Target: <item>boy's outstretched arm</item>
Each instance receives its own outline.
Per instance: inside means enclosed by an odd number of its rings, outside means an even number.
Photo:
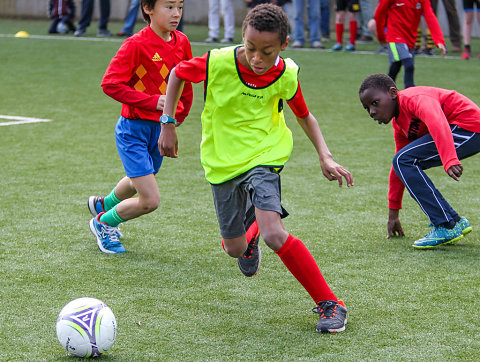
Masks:
[[[399,218],[399,211],[401,210],[395,209],[389,209],[389,213],[387,225],[387,239],[392,237],[395,236],[405,236],[404,232],[401,225]]]
[[[298,122],[314,146],[319,156],[320,163],[322,170],[324,176],[330,181],[337,180],[340,187],[343,185],[343,176],[347,182],[347,186],[353,186],[353,177],[349,171],[334,161],[332,156],[324,139],[317,121],[313,115],[310,113],[306,118],[297,118]]]
[[[184,80],[183,80],[175,76],[175,67],[170,72],[165,101],[163,109],[163,114],[168,115],[174,118],[177,105],[183,90]],[[159,151],[161,155],[174,158],[178,157],[178,140],[175,127],[179,124],[175,124],[171,124],[163,125],[158,142]]]

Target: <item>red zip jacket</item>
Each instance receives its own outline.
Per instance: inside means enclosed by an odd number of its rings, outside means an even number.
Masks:
[[[445,44],[444,38],[438,21],[433,11],[429,0],[380,0],[374,15],[376,21],[378,42],[386,41],[390,43],[406,43],[410,50],[414,48],[418,28],[421,16],[423,14],[435,44]],[[385,25],[387,30],[385,35]]]
[[[168,43],[157,35],[148,25],[139,32],[125,40],[107,68],[101,84],[104,92],[114,99],[122,103],[121,115],[126,118],[151,120],[158,122],[162,112],[156,110],[159,97],[166,94],[168,76],[172,68],[183,60],[192,58],[191,47],[187,36],[178,31],[172,32],[172,38]],[[189,113],[193,99],[192,83],[186,82],[176,111],[176,120],[182,122]]]
[[[414,140],[430,132],[438,151],[446,172],[451,166],[461,164],[457,156],[449,124],[455,125],[472,132],[480,133],[480,107],[464,95],[452,90],[423,86],[408,88],[398,92],[399,116],[391,121],[394,131],[395,153]],[[390,209],[401,209],[403,193],[405,187],[392,168],[390,172],[388,200]]]

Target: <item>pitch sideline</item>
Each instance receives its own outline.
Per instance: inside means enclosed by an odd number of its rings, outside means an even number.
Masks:
[[[45,122],[49,122],[53,121],[49,119],[44,119],[31,117],[15,116],[4,115],[0,115],[0,120],[2,119],[9,120],[13,120],[15,121],[7,122],[0,122],[0,126],[18,125],[20,124],[39,123]]]

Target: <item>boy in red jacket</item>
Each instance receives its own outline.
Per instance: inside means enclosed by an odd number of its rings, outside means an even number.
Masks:
[[[380,0],[375,13],[374,18],[376,22],[377,36],[378,40],[382,46],[388,46],[388,53],[390,65],[388,74],[394,81],[403,64],[404,68],[404,83],[405,89],[414,85],[414,66],[413,51],[415,44],[417,32],[420,22],[421,16],[423,15],[433,38],[435,45],[442,50],[442,57],[446,54],[445,43],[441,29],[437,19],[433,11],[429,0]]]
[[[125,169],[126,175],[106,197],[92,196],[88,198],[88,206],[93,218],[90,222],[90,229],[97,239],[97,245],[103,253],[124,253],[125,249],[119,239],[118,225],[123,222],[154,211],[159,205],[160,195],[155,176],[161,165],[163,158],[160,154],[157,143],[159,138],[161,127],[159,120],[162,113],[170,70],[177,64],[192,57],[190,43],[184,34],[176,30],[181,18],[183,9],[183,0],[141,0],[142,15],[149,25],[125,41],[108,66],[101,85],[105,93],[122,104],[121,115],[116,125],[115,134],[117,149]],[[184,87],[176,115],[177,125],[181,123],[188,114],[193,100],[192,84],[188,83]]]
[[[457,241],[473,229],[466,217],[460,217],[438,191],[424,171],[429,168],[443,165],[445,172],[457,182],[464,171],[460,160],[480,152],[480,108],[468,98],[456,91],[432,87],[419,86],[398,91],[394,81],[386,74],[374,74],[364,80],[359,90],[359,96],[362,104],[372,118],[380,124],[388,124],[391,120],[394,129],[395,153],[390,174],[388,200],[389,199],[388,238],[395,235],[405,236],[399,218],[405,186],[414,199],[429,218],[433,228],[426,236],[414,242],[413,247],[419,249],[431,248]]]

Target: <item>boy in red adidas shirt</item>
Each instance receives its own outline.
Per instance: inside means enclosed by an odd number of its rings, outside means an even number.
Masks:
[[[192,57],[190,43],[184,34],[176,30],[182,15],[183,7],[183,0],[141,0],[142,15],[149,25],[125,41],[108,66],[101,84],[105,93],[122,104],[121,116],[116,124],[115,135],[117,148],[127,176],[120,180],[110,194],[105,197],[91,196],[88,200],[88,207],[94,217],[90,222],[90,229],[97,239],[97,245],[103,253],[122,253],[126,250],[120,242],[118,224],[153,211],[158,207],[160,195],[155,176],[163,162],[158,147],[158,140],[161,129],[159,119],[162,114],[169,73],[176,64]],[[179,125],[188,114],[192,103],[193,93],[191,83],[186,83],[177,109],[176,118]]]
[[[316,332],[342,332],[345,328],[347,311],[326,283],[314,259],[302,241],[289,234],[284,228],[281,218],[288,215],[281,205],[280,178],[279,172],[289,158],[293,145],[291,132],[286,126],[283,113],[284,98],[295,114],[300,125],[317,150],[323,174],[330,180],[337,180],[341,186],[343,176],[349,186],[353,186],[353,178],[347,170],[335,162],[326,144],[316,120],[305,104],[298,81],[298,66],[290,59],[282,59],[278,54],[288,46],[288,19],[281,8],[271,4],[261,4],[250,10],[243,23],[243,35],[244,45],[212,50],[202,57],[183,62],[177,65],[170,75],[164,114],[172,115],[184,81],[205,82],[205,105],[202,115],[202,129],[201,160],[207,179],[211,184],[213,197],[223,241],[223,247],[227,254],[238,259],[241,271],[248,276],[254,275],[260,266],[259,231],[268,246],[273,249],[288,269],[304,287],[317,305],[314,309],[320,316]],[[159,142],[160,152],[169,157],[177,157],[177,139],[175,127],[164,124]],[[245,228],[244,219],[247,208],[250,203],[254,206],[256,220],[249,229]]]
[[[423,15],[433,38],[435,45],[442,50],[442,57],[446,54],[445,43],[441,29],[437,19],[433,11],[429,0],[380,0],[375,12],[374,18],[376,22],[377,36],[379,43],[383,46],[387,46],[390,65],[388,74],[394,81],[403,64],[404,68],[404,83],[405,89],[414,85],[414,65],[413,50],[415,43],[417,32],[421,17]]]
[[[480,108],[468,98],[455,91],[432,87],[417,86],[398,91],[394,82],[389,76],[382,74],[374,74],[364,80],[359,90],[359,96],[362,104],[372,118],[380,124],[388,124],[391,120],[394,129],[395,155],[390,175],[388,199],[389,199],[388,238],[396,235],[405,236],[398,216],[405,187],[428,217],[434,229],[424,237],[414,242],[413,247],[420,249],[432,248],[457,241],[472,230],[471,225],[465,217],[460,217],[457,213],[443,197],[423,170],[442,165],[449,177],[458,181],[464,170],[460,160],[480,152]]]

